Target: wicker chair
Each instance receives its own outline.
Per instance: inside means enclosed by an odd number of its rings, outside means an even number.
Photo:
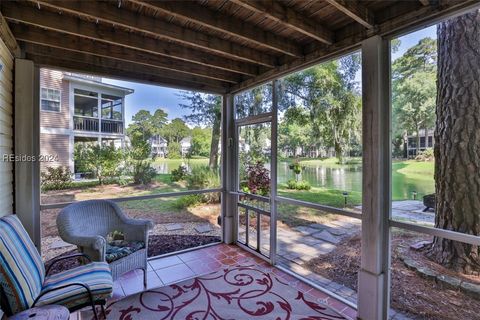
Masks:
[[[77,245],[80,252],[85,254],[95,261],[105,261],[109,263],[112,274],[114,280],[126,272],[136,269],[144,269],[144,285],[147,285],[147,267],[148,233],[153,228],[153,224],[150,220],[138,219],[132,219],[125,215],[119,207],[114,202],[106,200],[89,200],[72,204],[64,208],[59,214],[56,221],[60,236],[64,241]],[[114,231],[118,231],[124,234],[124,240],[121,246],[113,243],[107,243],[107,235]]]

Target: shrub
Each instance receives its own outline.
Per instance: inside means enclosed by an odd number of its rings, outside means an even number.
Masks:
[[[43,190],[59,190],[68,189],[72,184],[72,174],[70,170],[66,167],[56,167],[58,168],[51,167],[47,167],[45,171],[41,173],[41,186]]]
[[[292,179],[287,182],[287,187],[288,189],[299,190],[310,190],[311,188],[311,186],[308,181],[297,181]]]
[[[185,180],[185,179],[187,175],[187,168],[185,165],[181,164],[177,169],[173,169],[171,173],[171,178],[170,178],[172,182],[176,182],[178,181]]]
[[[420,161],[432,161],[434,158],[434,152],[432,148],[428,148],[424,150],[419,152],[420,153],[416,156],[415,160]]]
[[[132,173],[133,179],[135,184],[147,184],[151,183],[153,179],[156,175],[157,174],[156,170],[152,167],[150,161],[148,160],[138,160],[133,163],[132,168],[133,172]]]
[[[187,184],[188,189],[192,189],[196,190],[218,188],[220,185],[220,178],[216,170],[212,170],[209,166],[196,166],[192,168],[191,173],[187,174],[186,178]],[[215,193],[207,193],[199,195],[202,203],[220,203],[220,194],[213,192]]]
[[[179,209],[184,209],[193,206],[205,201],[202,200],[204,200],[201,194],[195,194],[193,195],[189,195],[183,196],[177,199],[174,203],[174,207],[178,208]]]
[[[216,171],[211,169],[207,166],[196,166],[192,168],[191,173],[187,174],[186,177],[187,185],[188,189],[203,189],[216,188],[220,186],[220,180],[218,175]]]

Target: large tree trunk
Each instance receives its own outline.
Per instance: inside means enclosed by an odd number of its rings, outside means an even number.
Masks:
[[[435,227],[478,236],[480,232],[480,56],[480,12],[476,11],[441,23],[438,28],[438,73],[435,142],[434,150],[435,156],[436,206]],[[431,257],[441,264],[468,274],[480,272],[479,247],[436,237],[430,251]]]
[[[221,129],[221,115],[217,112],[213,125],[212,132],[212,136],[210,152],[209,161],[209,167],[212,169],[217,169],[218,167],[218,155],[219,151],[218,147],[220,139]]]

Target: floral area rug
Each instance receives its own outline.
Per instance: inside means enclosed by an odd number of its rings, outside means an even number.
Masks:
[[[108,305],[106,310],[108,319],[131,320],[139,319],[144,320],[157,319],[181,319],[194,320],[198,319],[221,320],[225,319],[298,320],[316,320],[347,319],[327,306],[306,298],[303,293],[290,286],[282,279],[271,273],[265,272],[253,266],[237,266],[207,275],[183,281],[172,285],[146,291],[129,296]]]

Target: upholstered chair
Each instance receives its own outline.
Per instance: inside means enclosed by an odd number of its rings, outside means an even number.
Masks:
[[[2,310],[9,316],[33,307],[53,304],[62,305],[73,311],[86,307],[91,306],[96,320],[98,318],[94,305],[102,305],[102,311],[107,298],[112,295],[113,281],[108,264],[104,262],[93,262],[49,276],[50,267],[65,259],[81,257],[87,259],[83,254],[77,254],[54,259],[46,270],[41,257],[23,226],[16,215],[10,215],[0,218],[0,299]]]

